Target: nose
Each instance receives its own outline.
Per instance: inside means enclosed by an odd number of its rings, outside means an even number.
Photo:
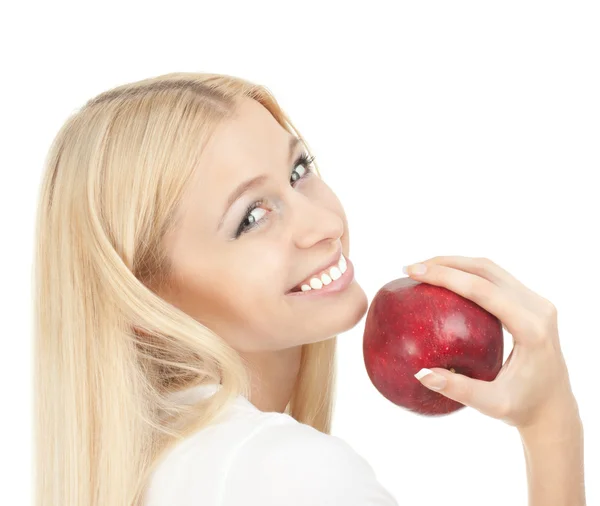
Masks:
[[[332,242],[339,241],[344,231],[344,223],[342,217],[333,209],[318,201],[314,201],[300,194],[296,194],[297,198],[294,204],[293,233],[296,246],[304,249],[309,248],[315,244],[325,240]]]

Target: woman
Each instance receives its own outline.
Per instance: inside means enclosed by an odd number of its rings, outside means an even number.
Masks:
[[[40,198],[36,259],[36,315],[37,505],[280,505],[393,505],[397,501],[378,483],[370,466],[342,440],[329,434],[334,391],[336,335],[355,326],[367,312],[367,296],[353,277],[347,220],[340,202],[322,179],[306,144],[268,90],[238,78],[214,74],[174,73],[117,87],[94,98],[67,120],[51,147]],[[516,339],[515,349],[495,382],[485,383],[436,369],[447,381],[439,392],[518,428],[524,441],[532,505],[583,504],[582,426],[559,345],[554,307],[493,263],[459,257],[437,257],[426,262],[429,272],[414,278],[451,288],[496,313]],[[417,375],[427,385],[434,377]]]

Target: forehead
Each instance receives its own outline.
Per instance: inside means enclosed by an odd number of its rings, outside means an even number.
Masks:
[[[207,182],[215,183],[214,179],[223,180],[224,172],[233,178],[237,174],[246,175],[251,171],[260,171],[262,167],[272,163],[280,164],[288,158],[288,140],[291,134],[284,129],[264,106],[252,99],[245,99],[237,108],[235,116],[223,122],[217,129],[207,145],[202,157],[199,177]],[[233,184],[240,181],[227,181]]]
[[[255,100],[246,99],[237,106],[236,114],[219,125],[202,152],[199,163],[182,203],[183,220],[187,221],[190,216],[200,217],[201,222],[210,228],[220,217],[228,196],[239,183],[259,174],[275,172],[274,167],[281,168],[288,160],[289,139],[292,135],[280,125],[267,109]]]

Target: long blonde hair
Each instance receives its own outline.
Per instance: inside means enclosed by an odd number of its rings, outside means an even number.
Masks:
[[[35,464],[36,506],[141,506],[148,478],[162,455],[181,439],[215,421],[235,396],[250,394],[248,369],[242,358],[221,337],[157,295],[159,287],[169,286],[170,265],[160,241],[176,223],[178,205],[203,149],[218,124],[233,115],[238,98],[252,98],[262,104],[284,128],[307,144],[267,88],[229,75],[201,73],[172,73],[119,86],[94,97],[68,118],[55,137],[46,158],[38,208],[34,280]],[[303,346],[299,376],[286,413],[326,434],[330,433],[336,371],[336,337]],[[178,405],[169,393],[204,383],[222,383],[216,395],[192,405]]]

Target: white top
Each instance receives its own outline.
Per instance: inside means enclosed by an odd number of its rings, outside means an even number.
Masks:
[[[394,506],[398,506],[397,502],[377,480],[372,467],[344,441],[338,437],[324,434],[308,425],[300,423],[287,414],[261,411],[240,395],[217,424],[206,427],[180,442],[166,453],[150,477],[144,506]],[[175,394],[192,400],[216,393],[220,385],[201,385]]]

